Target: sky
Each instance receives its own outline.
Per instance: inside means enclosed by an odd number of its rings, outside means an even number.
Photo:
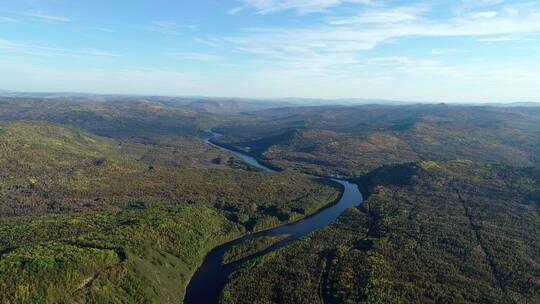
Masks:
[[[271,98],[283,97],[388,99],[409,101],[476,102],[540,101],[540,1],[502,0],[407,1],[381,0],[68,0],[0,0],[0,89],[18,91],[61,92],[86,92],[90,93]]]

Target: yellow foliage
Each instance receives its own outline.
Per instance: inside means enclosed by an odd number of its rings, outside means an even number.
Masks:
[[[24,301],[28,299],[30,295],[30,285],[28,284],[19,284],[21,285],[17,285],[16,292],[16,298],[22,301]]]
[[[433,161],[423,161],[419,163],[419,165],[420,167],[425,170],[440,169],[441,167],[437,162]]]

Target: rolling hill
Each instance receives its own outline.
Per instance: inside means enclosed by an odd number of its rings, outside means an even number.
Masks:
[[[472,107],[441,105],[415,105],[405,106],[316,107],[276,109],[250,113],[245,122],[226,125],[216,128],[228,136],[220,138],[222,142],[253,154],[278,168],[292,168],[302,171],[322,175],[342,174],[348,176],[359,176],[385,164],[429,160],[445,161],[455,159],[467,159],[479,162],[495,162],[518,166],[538,165],[540,161],[540,108],[514,108]]]

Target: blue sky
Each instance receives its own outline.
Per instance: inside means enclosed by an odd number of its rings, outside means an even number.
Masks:
[[[540,101],[540,1],[478,0],[431,1],[356,0],[122,0],[0,0],[0,89],[23,91],[75,91],[80,92],[249,97],[376,98],[404,100],[457,102]]]

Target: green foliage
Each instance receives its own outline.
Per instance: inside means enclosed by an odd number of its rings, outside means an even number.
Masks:
[[[226,287],[222,299],[223,303],[540,303],[540,280],[538,273],[540,262],[539,232],[540,222],[540,201],[537,196],[540,185],[540,170],[497,165],[481,165],[467,161],[452,161],[443,163],[434,162],[389,166],[376,170],[359,181],[370,195],[361,208],[350,210],[339,218],[338,222],[288,247],[250,263],[234,275]]]
[[[2,291],[1,302],[28,303],[56,303],[63,299],[67,292],[76,292],[82,282],[92,277],[97,273],[117,263],[119,259],[114,250],[105,250],[94,248],[84,248],[57,242],[46,242],[19,247],[2,256],[0,263],[0,287]]]
[[[286,235],[282,236],[270,236],[260,237],[240,244],[232,247],[224,256],[223,259],[224,259],[223,264],[227,264],[235,262],[251,256],[266,249],[282,240],[286,239],[289,236]]]
[[[148,141],[102,137],[73,126],[33,121],[2,122],[0,131],[0,216],[0,277],[0,303],[177,303],[181,301],[187,283],[210,249],[251,229],[268,228],[300,218],[336,200],[340,190],[336,185],[305,175],[294,173],[267,174],[242,165],[226,153],[209,147],[196,137],[153,134]],[[223,162],[216,164],[215,158],[223,158]]]
[[[169,148],[151,144],[145,145],[119,142],[94,135],[79,129],[40,122],[17,122],[1,125],[0,138],[0,214],[5,215],[41,214],[51,212],[59,213],[85,211],[117,210],[122,208],[178,205],[188,203],[198,203],[228,211],[231,217],[238,215],[238,221],[253,228],[262,217],[286,214],[278,222],[285,222],[304,216],[293,211],[302,209],[311,213],[337,198],[339,189],[335,186],[305,175],[291,173],[273,174],[242,170],[224,170],[228,167],[201,162],[206,153],[217,155],[221,153],[207,147],[200,148],[188,146],[189,150],[182,153],[169,153]],[[192,163],[184,163],[183,155],[190,153],[202,159],[200,164],[192,168]]]
[[[529,108],[452,107],[446,105],[334,107],[316,107],[263,110],[255,113],[221,116],[223,105],[181,105],[167,98],[139,99],[116,97],[112,100],[22,99],[0,98],[0,217],[0,303],[179,303],[187,283],[209,249],[249,231],[263,230],[305,217],[338,198],[339,190],[333,183],[290,171],[274,174],[259,172],[218,149],[207,146],[200,138],[203,129],[219,126],[228,136],[219,140],[250,153],[274,167],[323,175],[341,174],[352,177],[367,173],[359,182],[370,197],[361,209],[348,210],[336,223],[281,250],[249,262],[231,278],[221,297],[224,303],[540,303],[539,228],[540,175],[538,170],[486,164],[493,162],[522,166],[540,164],[540,110]],[[236,247],[226,255],[227,261],[237,260],[267,248],[278,239],[262,239]]]
[[[278,168],[294,169],[319,175],[329,175],[340,174],[351,177],[362,175],[384,165],[425,160],[445,161],[457,159],[466,159],[478,162],[495,162],[518,166],[540,165],[540,108],[514,108],[472,107],[441,105],[412,105],[406,106],[305,107],[266,110],[250,113],[248,120],[224,123],[219,129],[227,135],[219,140],[255,155]]]
[[[4,291],[0,297],[0,302],[30,303],[34,302],[55,303],[61,300],[77,302],[82,299],[91,303],[141,302],[171,303],[180,301],[190,277],[210,249],[241,234],[243,230],[227,220],[222,214],[204,206],[185,206],[168,209],[136,210],[103,214],[47,216],[34,218],[3,220],[0,224],[1,254],[0,261],[0,286]]]
[[[152,137],[158,134],[162,136],[193,135],[197,134],[199,130],[207,127],[218,120],[218,116],[172,106],[163,103],[142,98],[123,98],[119,97],[114,100],[80,100],[58,99],[8,98],[0,98],[0,120],[8,121],[31,120],[37,120],[79,127],[96,134],[118,138],[129,138],[133,137],[140,138]]]

